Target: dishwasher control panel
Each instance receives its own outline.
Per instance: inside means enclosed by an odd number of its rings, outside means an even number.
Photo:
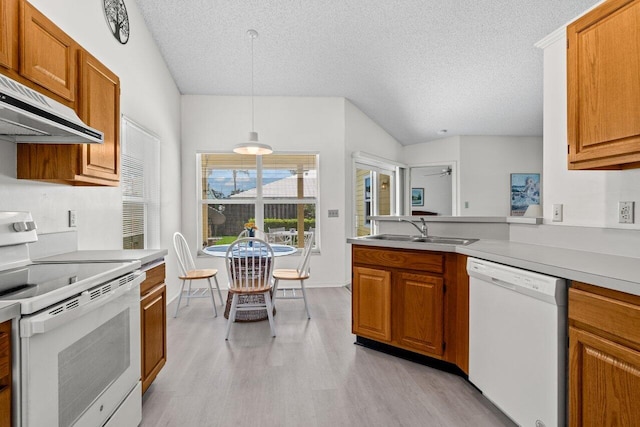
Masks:
[[[526,270],[524,270],[484,260],[469,258],[467,262],[467,271],[470,276],[480,278],[495,285],[510,289],[517,292],[524,293],[538,299],[559,305],[566,305],[566,283],[564,279],[557,278]]]

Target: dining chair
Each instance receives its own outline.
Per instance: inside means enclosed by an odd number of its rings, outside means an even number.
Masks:
[[[273,289],[273,297],[274,307],[276,299],[303,299],[308,319],[310,319],[310,312],[308,306],[306,291],[304,281],[310,277],[310,270],[309,265],[311,249],[313,246],[314,236],[314,232],[310,232],[310,237],[305,241],[305,245],[298,265],[296,269],[275,269],[273,273],[274,282]],[[278,285],[280,280],[287,281],[300,281],[302,296],[296,295],[296,288],[285,288],[279,289]],[[282,290],[282,296],[278,296],[277,291]],[[287,291],[291,293],[287,297]]]
[[[285,227],[276,227],[274,228],[269,228],[268,234],[270,243],[289,244],[291,240],[290,235],[285,232]]]
[[[273,306],[271,300],[273,266],[274,254],[271,245],[264,240],[254,237],[238,239],[230,245],[225,256],[225,260],[229,281],[229,292],[232,296],[231,306],[228,319],[225,339],[228,340],[231,325],[235,320],[237,311],[253,311],[261,309],[266,309],[270,327],[271,335],[275,338],[276,334],[273,316]],[[243,301],[239,304],[241,297]]]
[[[187,300],[187,307],[191,298],[205,298],[210,296],[213,305],[215,318],[217,315],[217,309],[213,293],[211,279],[213,276],[221,303],[224,304],[217,277],[218,269],[196,269],[192,256],[184,236],[177,231],[173,236],[174,246],[178,263],[179,273],[178,279],[182,280],[182,284],[177,305],[175,311],[174,318],[177,316],[181,301],[183,297]],[[202,280],[206,279],[208,283],[208,288],[199,288],[192,290],[191,284],[193,280]],[[184,292],[185,285],[188,280],[189,285],[186,294]]]

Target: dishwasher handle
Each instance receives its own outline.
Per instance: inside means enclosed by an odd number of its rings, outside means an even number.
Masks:
[[[516,285],[493,277],[491,279],[491,283],[498,286],[512,290],[516,291]]]

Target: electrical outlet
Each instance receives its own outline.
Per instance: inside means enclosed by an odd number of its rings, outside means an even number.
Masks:
[[[618,205],[619,223],[634,223],[634,201],[628,201],[624,202],[620,201]]]
[[[336,210],[328,210],[328,217],[331,218],[339,217],[339,210],[335,209]]]
[[[68,213],[68,217],[69,227],[76,227],[77,225],[77,215],[75,210],[69,210]]]
[[[563,220],[563,205],[561,204],[554,204],[553,206],[553,210],[552,221],[555,222],[562,222]]]

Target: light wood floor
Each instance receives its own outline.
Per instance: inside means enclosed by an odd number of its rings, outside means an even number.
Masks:
[[[301,300],[281,300],[277,302],[277,338],[270,338],[268,321],[233,324],[229,341],[224,340],[226,320],[218,306],[219,316],[214,319],[210,302],[204,299],[191,301],[190,308],[181,308],[177,319],[171,317],[167,320],[169,361],[143,397],[143,426],[331,426],[510,426],[514,425],[471,385],[460,377],[355,345],[355,336],[351,334],[350,293],[344,288],[308,289],[312,319],[307,321]],[[174,314],[170,305],[168,312]]]

